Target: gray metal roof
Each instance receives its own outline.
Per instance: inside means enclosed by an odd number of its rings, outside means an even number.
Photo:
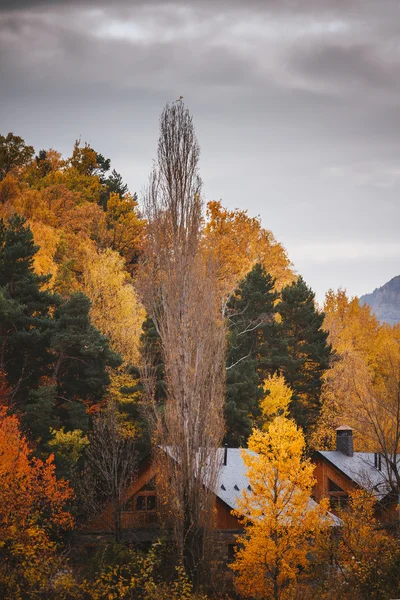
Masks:
[[[241,454],[243,450],[235,448],[227,448],[227,464],[223,465],[224,449],[219,449],[221,459],[221,463],[219,479],[217,486],[216,495],[234,510],[238,508],[237,502],[243,491],[248,489],[249,481],[246,475],[247,468],[244,462]],[[329,513],[329,517],[333,525],[337,526],[342,524],[340,519],[331,513]],[[316,505],[315,501],[310,498],[309,503],[310,510]],[[254,455],[255,453],[245,448],[244,452]]]
[[[241,455],[242,450],[235,448],[227,448],[227,465],[223,465],[224,448],[219,449],[221,459],[221,463],[219,479],[217,486],[216,495],[233,509],[237,509],[237,500],[241,495],[243,490],[247,489],[249,485],[249,481],[246,475],[247,468],[244,463],[243,459]],[[254,454],[252,451],[246,450],[244,451],[250,454]]]
[[[388,482],[387,467],[383,457],[381,461],[381,471],[374,466],[375,462],[375,457],[374,453],[362,452],[354,452],[353,456],[348,456],[340,451],[320,451],[316,453],[321,455],[361,487],[374,492],[379,500],[389,493],[390,489]]]
[[[218,452],[220,464],[220,469],[217,486],[215,492],[216,496],[233,509],[238,509],[238,500],[244,490],[249,490],[250,482],[246,475],[247,468],[242,457],[242,452],[246,452],[250,455],[255,455],[255,453],[247,449],[233,448],[219,448]],[[341,520],[331,513],[328,513],[330,522],[334,526],[341,525]],[[171,447],[166,447],[165,450],[175,461],[176,458]],[[316,505],[315,501],[310,498],[309,503],[310,508]],[[224,466],[224,454],[227,450],[227,464]]]

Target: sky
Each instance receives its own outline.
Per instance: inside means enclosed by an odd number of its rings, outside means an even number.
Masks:
[[[200,0],[167,2],[155,0],[0,0],[0,132],[20,135],[37,150],[52,147],[70,156],[73,143],[79,137],[107,157],[139,198],[156,155],[159,116],[163,106],[181,96],[193,115],[201,152],[200,168],[206,200],[221,200],[225,207],[247,209],[250,216],[260,215],[263,224],[285,246],[297,272],[302,274],[321,302],[327,289],[345,288],[350,296],[372,291],[400,273],[400,239],[398,233],[400,218],[400,0]]]

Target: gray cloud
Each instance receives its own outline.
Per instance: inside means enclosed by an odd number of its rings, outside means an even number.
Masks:
[[[385,244],[397,241],[397,223],[400,216],[399,193],[400,118],[399,95],[400,55],[397,42],[400,28],[400,3],[393,0],[344,0],[325,2],[314,0],[247,0],[205,0],[168,2],[119,0],[111,4],[102,0],[66,1],[3,0],[0,7],[0,131],[14,130],[37,148],[54,146],[67,154],[79,134],[113,160],[133,189],[141,190],[155,154],[159,110],[182,93],[194,115],[202,151],[202,170],[207,196],[261,215],[264,223],[289,249],[292,259],[321,297],[327,287],[347,286],[351,293],[362,293],[384,282],[375,278],[400,263],[400,255],[388,257]],[[375,261],[365,249],[370,242]],[[321,260],[313,260],[311,248]],[[342,257],[347,247],[348,261]],[[367,265],[372,264],[369,280]]]

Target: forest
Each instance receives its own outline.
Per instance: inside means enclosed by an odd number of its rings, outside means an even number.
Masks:
[[[384,462],[388,497],[400,497],[400,325],[381,324],[368,308],[341,289],[328,291],[323,307],[316,304],[314,292],[292,264],[285,249],[259,219],[242,209],[228,209],[219,201],[204,202],[199,169],[200,150],[192,118],[182,99],[166,106],[160,115],[160,135],[148,184],[141,198],[127,186],[103,148],[93,148],[82,140],[71,141],[71,156],[65,158],[55,149],[33,149],[18,132],[0,134],[0,597],[7,599],[133,599],[143,600],[326,599],[362,600],[396,598],[400,593],[399,509],[383,523],[376,515],[377,492],[366,484],[351,492],[345,505],[333,508],[326,499],[310,505],[315,479],[313,453],[335,449],[335,428],[346,425],[354,430],[355,450],[379,455]],[[219,474],[220,447],[249,449],[243,456],[250,484],[234,510],[242,529],[223,577],[216,566],[215,491]],[[123,517],[128,491],[150,457],[155,465],[160,528],[152,543],[127,540]],[[108,506],[111,519],[109,535],[89,536],[88,527]],[[340,524],[333,528],[332,509]]]

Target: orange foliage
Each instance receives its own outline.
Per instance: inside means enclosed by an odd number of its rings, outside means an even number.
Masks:
[[[291,263],[283,246],[276,241],[271,231],[262,228],[260,219],[249,217],[246,210],[238,210],[230,211],[221,206],[221,202],[214,201],[207,204],[207,220],[204,231],[204,246],[213,253],[220,266],[220,278],[224,293],[228,295],[233,291],[237,284],[251,269],[256,262],[261,263],[276,281],[276,289],[280,289],[294,280],[294,275],[291,269]]]
[[[8,528],[21,530],[35,523],[47,531],[69,529],[73,524],[72,516],[63,508],[67,501],[72,498],[73,492],[68,483],[64,480],[58,481],[55,476],[55,467],[52,455],[44,462],[39,459],[31,457],[27,441],[20,431],[18,419],[15,415],[8,415],[3,407],[0,411],[0,476],[2,483],[0,490],[0,521],[3,541],[5,532]]]
[[[9,173],[0,183],[0,204],[4,204],[10,201],[12,201],[18,196],[19,192],[19,188],[18,183],[14,176]]]
[[[11,391],[8,385],[4,371],[0,370],[0,415],[2,410],[8,408],[10,400],[10,393]]]
[[[107,225],[109,232],[109,242],[112,248],[128,259],[134,258],[131,251],[137,251],[142,247],[145,221],[138,216],[138,203],[136,199],[129,194],[127,194],[121,199],[118,194],[112,193],[108,201],[106,215]]]
[[[6,597],[30,597],[28,591],[41,587],[47,579],[49,566],[55,557],[56,546],[51,539],[52,534],[73,527],[73,518],[65,509],[65,504],[74,495],[67,481],[57,481],[55,474],[55,467],[52,454],[45,462],[31,456],[27,441],[21,433],[17,416],[7,415],[5,408],[0,408],[0,589]],[[9,589],[16,595],[9,596]]]

